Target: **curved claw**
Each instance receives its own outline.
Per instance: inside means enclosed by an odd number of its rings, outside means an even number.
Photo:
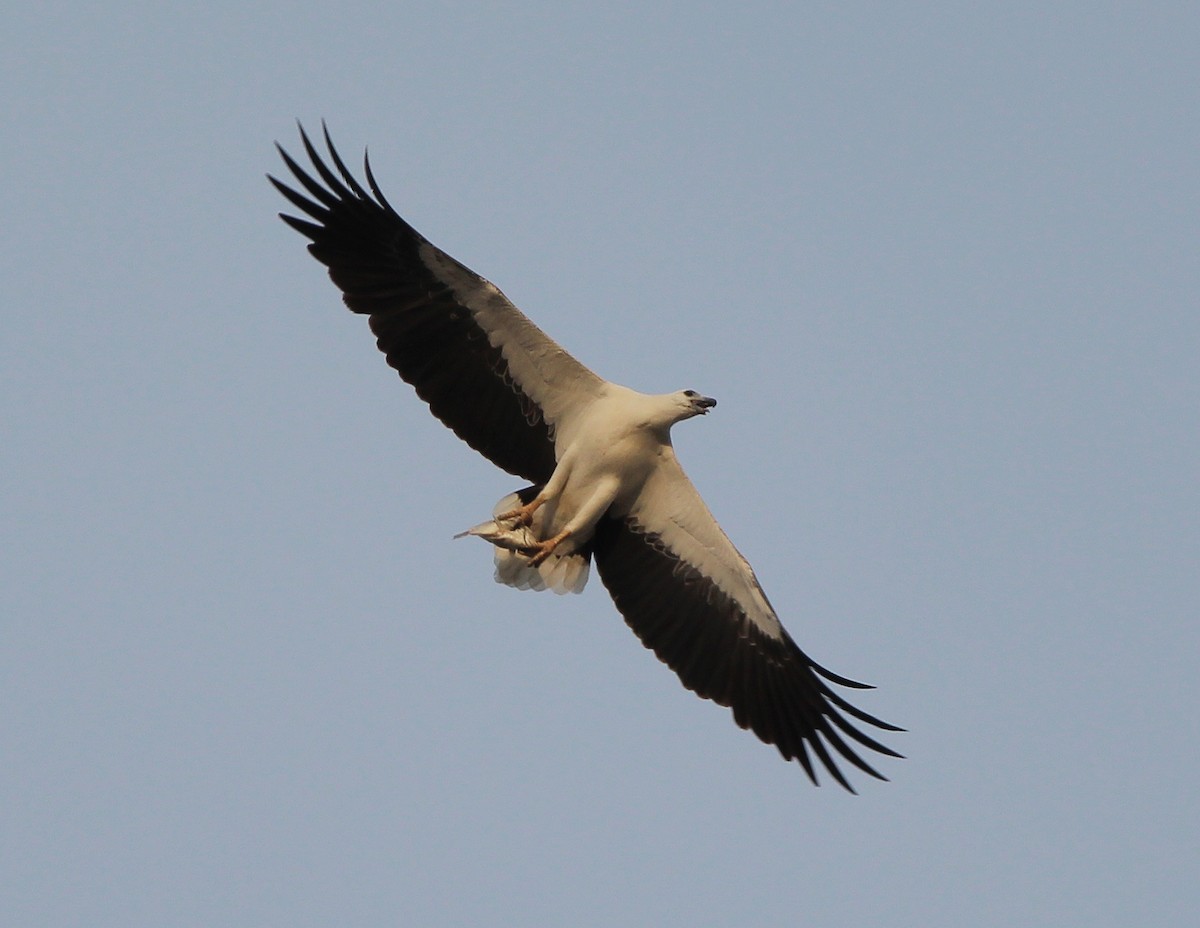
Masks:
[[[570,536],[571,532],[568,530],[564,530],[552,538],[539,543],[529,561],[530,567],[537,567],[553,554],[557,547]]]
[[[546,501],[539,495],[528,503],[510,511],[495,516],[496,522],[512,522],[515,527],[529,527],[532,523],[534,512]]]

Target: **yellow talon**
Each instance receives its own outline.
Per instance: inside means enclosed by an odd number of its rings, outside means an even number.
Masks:
[[[560,544],[568,538],[571,534],[569,530],[564,530],[550,539],[539,543],[534,553],[530,558],[529,563],[531,567],[536,567],[543,563],[555,550]]]
[[[499,522],[506,522],[513,521],[517,527],[527,527],[531,525],[534,512],[546,501],[538,496],[529,503],[494,517]]]

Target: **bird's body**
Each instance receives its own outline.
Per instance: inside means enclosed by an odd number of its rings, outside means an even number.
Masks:
[[[508,496],[496,505],[493,520],[462,533],[481,537],[496,545],[496,578],[500,582],[523,589],[552,589],[558,592],[581,592],[586,582],[591,542],[601,517],[627,517],[653,472],[673,454],[669,429],[677,421],[706,413],[716,402],[690,391],[661,395],[645,394],[608,382],[596,394],[587,394],[562,411],[555,437],[556,466],[545,486],[533,487],[530,497]],[[561,538],[539,563],[536,559],[540,545]],[[529,509],[527,521],[521,523],[514,514]]]
[[[883,778],[846,743],[844,736],[882,754],[900,756],[863,733],[842,714],[886,730],[900,730],[850,705],[827,684],[864,688],[817,665],[798,648],[783,627],[747,561],[730,542],[681,468],[671,443],[672,425],[707,412],[716,402],[691,390],[648,395],[604,380],[572,357],[511,304],[499,289],[424,239],[391,208],[365,164],[369,192],[354,179],[325,135],[335,175],[302,132],[302,139],[319,181],[279,149],[306,196],[271,178],[281,193],[310,218],[282,217],[311,241],[310,252],[325,265],[352,310],[367,315],[387,360],[457,435],[502,468],[533,484],[499,501],[490,520],[467,531],[494,544],[497,580],[519,588],[581,591],[593,556],[602,580],[631,628],[695,693],[732,708],[736,722],[802,765],[816,783],[810,750],[837,781],[850,790],[829,749],[871,775]]]

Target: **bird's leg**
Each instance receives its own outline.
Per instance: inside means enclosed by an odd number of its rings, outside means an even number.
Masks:
[[[545,561],[555,550],[564,541],[572,534],[570,529],[565,529],[553,537],[538,544],[529,560],[529,566],[536,567]]]
[[[534,512],[546,502],[545,494],[539,493],[533,500],[515,509],[501,514],[495,517],[496,522],[506,522],[513,521],[516,526],[527,527],[531,525]]]
[[[517,527],[531,527],[534,513],[545,503],[559,499],[565,488],[573,468],[571,455],[569,451],[556,466],[548,481],[540,488],[532,500],[516,508],[495,517],[497,522],[514,522]]]
[[[585,531],[596,522],[612,503],[619,489],[619,483],[615,477],[606,477],[596,482],[589,498],[574,514],[561,531],[549,539],[539,542],[530,557],[529,563],[531,567],[537,567],[551,555],[563,541],[576,534]],[[543,496],[549,495],[543,492]]]

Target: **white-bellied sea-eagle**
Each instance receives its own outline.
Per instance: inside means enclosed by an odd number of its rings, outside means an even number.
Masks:
[[[351,311],[366,315],[382,353],[442,422],[494,464],[532,484],[498,502],[492,519],[466,532],[493,543],[498,581],[520,588],[580,591],[593,557],[601,579],[633,632],[697,694],[732,709],[735,722],[801,765],[816,784],[812,753],[842,787],[854,791],[834,760],[836,754],[873,777],[884,779],[848,742],[899,758],[849,719],[890,731],[901,730],[854,707],[828,685],[869,688],[826,670],[801,651],[783,627],[750,566],[720,528],[676,459],[669,434],[674,423],[707,413],[716,402],[689,389],[664,395],[643,394],[601,379],[548,337],[490,283],[427,241],[389,205],[364,159],[367,188],[354,178],[324,133],[331,168],[300,129],[315,177],[279,148],[302,193],[271,177],[272,183],[307,219],[281,214],[285,222],[311,240],[309,252],[326,267]]]

